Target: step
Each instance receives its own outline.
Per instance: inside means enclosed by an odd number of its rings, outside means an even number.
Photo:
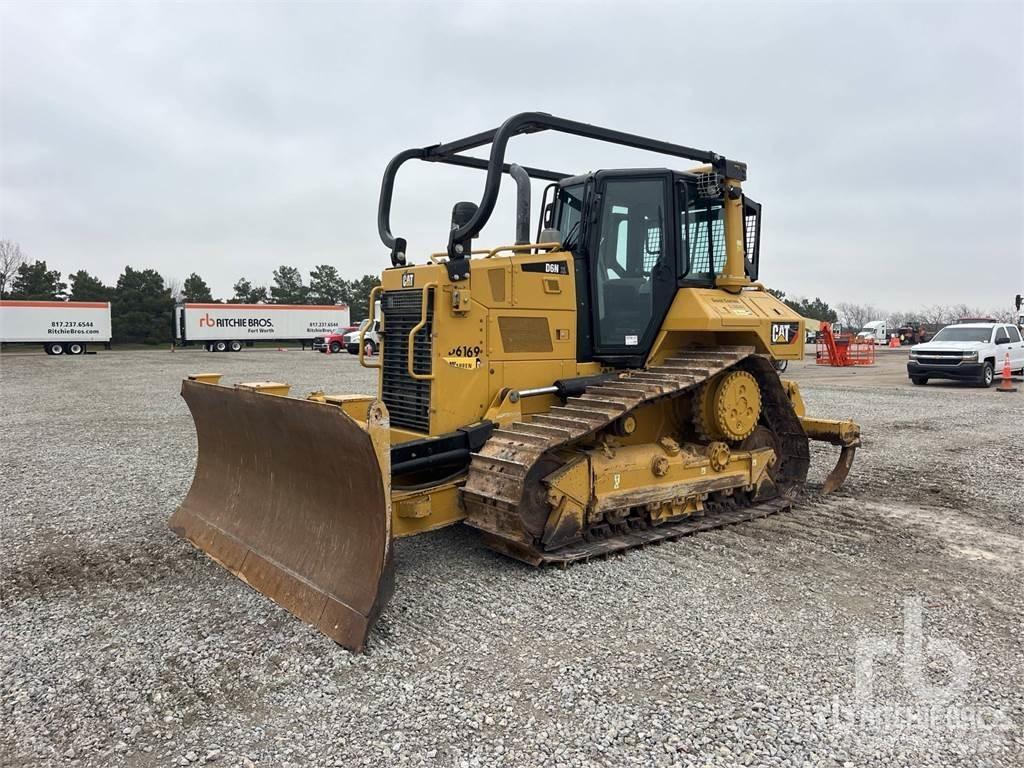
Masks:
[[[498,440],[509,443],[521,443],[532,446],[545,447],[553,442],[549,438],[523,432],[510,431],[500,428],[493,431],[488,441],[488,445],[493,441]]]
[[[658,368],[651,371],[652,375],[669,376],[684,381],[692,381],[698,379],[706,378],[712,373],[712,369],[705,367],[688,366],[671,369]]]
[[[571,439],[572,435],[568,430],[561,428],[547,426],[540,424],[521,422],[516,422],[511,426],[515,432],[559,440]]]
[[[687,384],[690,377],[679,375],[650,371],[652,372],[638,372],[631,375],[630,380],[660,385],[675,388]]]
[[[481,469],[487,469],[497,474],[506,475],[515,475],[519,477],[524,477],[528,471],[529,465],[512,460],[491,455],[486,455],[478,453],[471,453],[471,458],[479,463],[474,465],[474,471]],[[500,472],[495,468],[501,468]]]
[[[670,359],[666,360],[658,369],[676,370],[693,368],[699,366],[704,366],[716,368],[726,367],[735,363],[735,359],[720,357],[695,357],[686,360]]]
[[[532,417],[531,425],[547,426],[564,429],[568,431],[572,437],[590,431],[591,424],[583,420],[552,416],[545,414],[539,414]]]
[[[550,409],[548,413],[553,416],[570,419],[580,419],[585,420],[593,424],[603,424],[608,422],[608,414],[604,412],[596,412],[592,410],[570,407],[555,406]]]
[[[615,385],[609,384],[602,384],[587,388],[586,393],[604,397],[613,397],[636,402],[645,399],[648,395],[657,391],[657,388],[643,385],[638,382],[632,385],[616,382]]]
[[[567,404],[573,405],[589,409],[597,409],[620,413],[628,409],[626,405],[616,401],[603,399],[590,395],[586,395],[582,397],[570,397],[566,399]]]

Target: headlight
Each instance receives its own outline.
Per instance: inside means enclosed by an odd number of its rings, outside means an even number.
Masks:
[[[921,353],[917,351],[913,350],[911,350],[909,355],[911,358],[915,358],[919,357]]]
[[[970,352],[966,352],[966,351],[962,353],[962,359],[966,361],[978,361],[978,351]]]

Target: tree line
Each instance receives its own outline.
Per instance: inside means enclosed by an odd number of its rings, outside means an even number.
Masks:
[[[968,304],[935,305],[925,306],[913,311],[893,311],[880,308],[870,304],[841,303],[836,306],[845,328],[856,330],[863,328],[866,323],[877,320],[885,320],[890,328],[896,328],[914,322],[918,322],[940,326],[951,324],[967,318],[989,318],[1000,323],[1015,323],[1016,317],[1012,302],[1008,301],[1007,306],[988,310]]]
[[[0,242],[0,299],[47,301],[109,301],[111,305],[112,337],[115,343],[169,343],[173,337],[173,307],[180,302],[216,303],[316,304],[321,305],[348,304],[352,320],[358,321],[368,315],[368,295],[380,280],[372,274],[346,281],[332,265],[319,265],[310,271],[308,282],[303,281],[302,272],[296,267],[284,265],[273,271],[271,283],[253,284],[248,278],[240,278],[233,287],[233,296],[217,300],[204,279],[197,273],[190,274],[184,281],[168,280],[154,269],[137,269],[127,265],[112,287],[85,270],[69,273],[65,282],[60,271],[50,269],[45,261],[29,261],[15,242],[4,240]]]
[[[154,269],[137,269],[127,266],[113,287],[106,285],[98,278],[83,270],[68,274],[66,283],[58,270],[50,270],[45,261],[28,262],[17,243],[0,239],[0,298],[37,300],[111,301],[113,340],[120,343],[167,343],[173,336],[172,310],[176,303],[317,304],[321,305],[348,304],[351,318],[356,321],[368,316],[368,295],[380,280],[373,274],[346,281],[333,265],[319,265],[310,270],[307,283],[298,267],[283,265],[274,270],[270,283],[256,284],[243,276],[233,286],[233,296],[215,300],[208,285],[200,275],[192,273],[183,281],[167,280]],[[915,311],[886,311],[869,304],[840,303],[834,308],[820,298],[787,297],[784,291],[768,290],[805,318],[842,324],[844,328],[858,330],[871,320],[886,320],[892,328],[914,321],[944,325],[965,317],[991,317],[1000,322],[1014,322],[1014,314],[1009,300],[1005,308],[986,311],[965,304],[927,306]]]
[[[1012,302],[1008,301],[1005,307],[987,310],[965,304],[923,306],[917,310],[889,311],[870,304],[840,302],[834,308],[816,296],[813,300],[804,298],[788,298],[785,292],[769,289],[769,293],[777,297],[805,318],[841,324],[844,329],[856,331],[861,329],[870,321],[885,320],[890,328],[896,328],[914,322],[941,325],[953,324],[962,318],[991,318],[998,322],[1010,323],[1016,321]]]

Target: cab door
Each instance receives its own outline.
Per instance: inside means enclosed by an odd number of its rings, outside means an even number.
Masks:
[[[1022,338],[1019,328],[1013,325],[1008,325],[1004,328],[1010,340],[1009,347],[1009,351],[1011,362],[1011,370],[1016,371],[1024,370],[1024,338]],[[1001,365],[997,363],[998,372],[1001,372]]]
[[[596,179],[597,197],[590,212],[589,253],[592,335],[595,358],[626,367],[642,366],[664,319],[676,291],[674,204],[671,173],[663,172],[638,173],[598,172]]]
[[[1011,369],[1015,369],[1017,354],[1014,342],[1015,336],[1011,334],[1009,327],[1005,326],[995,326],[993,333],[992,342],[995,348],[995,374],[997,377],[1001,376],[1006,359],[1009,357]]]

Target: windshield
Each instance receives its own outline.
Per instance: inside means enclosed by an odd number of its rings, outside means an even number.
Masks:
[[[992,328],[983,328],[956,326],[950,326],[942,329],[933,337],[933,341],[983,342],[988,342],[991,336]]]
[[[361,321],[359,325],[358,330],[360,332],[364,331],[368,326],[370,322],[368,318]]]

